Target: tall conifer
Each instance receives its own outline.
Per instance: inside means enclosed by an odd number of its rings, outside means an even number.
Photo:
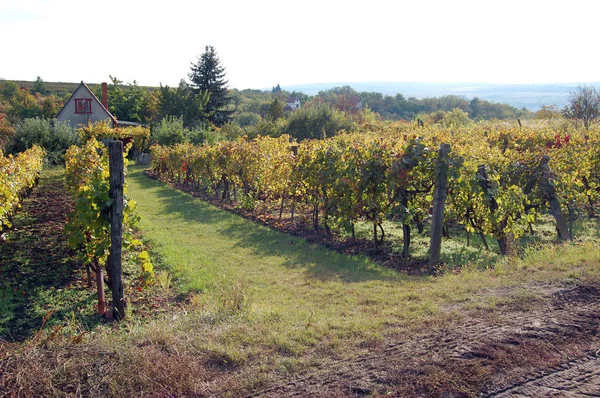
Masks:
[[[213,46],[205,46],[205,52],[198,58],[197,63],[192,63],[191,70],[189,77],[191,82],[190,86],[195,96],[208,92],[209,96],[205,109],[205,114],[211,122],[217,126],[221,126],[230,120],[233,110],[226,109],[232,100],[231,96],[228,95],[227,80],[225,80],[225,69],[222,65]]]

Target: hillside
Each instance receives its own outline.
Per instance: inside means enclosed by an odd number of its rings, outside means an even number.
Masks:
[[[376,92],[388,95],[402,94],[406,98],[415,97],[419,99],[452,95],[457,95],[469,98],[477,97],[484,100],[508,104],[519,109],[525,108],[531,111],[537,111],[544,105],[555,105],[560,109],[566,105],[570,93],[580,84],[578,83],[538,84],[498,84],[476,83],[437,83],[415,82],[332,82],[325,83],[287,85],[282,87],[285,91],[294,92],[301,92],[311,96],[316,95],[321,91],[328,90],[335,87],[348,86],[359,92]],[[49,93],[62,97],[71,93],[79,83],[61,82],[43,82]],[[14,81],[21,87],[30,89],[34,87],[35,81]],[[93,89],[101,84],[85,82]],[[158,87],[140,86],[150,91],[158,89]],[[267,87],[263,90],[270,91]],[[591,84],[600,84],[592,82]]]
[[[525,108],[531,111],[538,111],[542,105],[555,105],[559,108],[563,108],[567,103],[570,92],[577,87],[579,83],[541,84],[496,84],[474,83],[430,83],[408,82],[337,82],[335,83],[305,84],[284,86],[285,90],[303,92],[310,95],[314,95],[321,91],[347,85],[360,92],[380,92],[387,95],[394,95],[400,93],[406,98],[415,97],[420,99],[428,97],[437,97],[447,95],[460,95],[468,98],[477,97],[481,99],[501,103],[505,103],[520,109]]]

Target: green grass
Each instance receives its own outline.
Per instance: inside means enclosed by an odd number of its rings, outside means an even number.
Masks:
[[[568,283],[573,277],[595,279],[599,276],[596,268],[585,265],[600,260],[597,243],[549,247],[532,262],[509,259],[487,258],[489,271],[481,271],[480,264],[470,266],[462,259],[464,267],[460,273],[433,277],[408,276],[377,265],[364,256],[347,256],[270,229],[224,211],[160,182],[146,178],[139,168],[131,168],[128,193],[137,200],[141,219],[140,228],[167,268],[173,272],[179,292],[192,294],[190,314],[171,326],[176,334],[200,322],[217,324],[208,335],[212,337],[202,344],[237,354],[230,361],[244,363],[262,350],[274,352],[277,364],[285,368],[290,367],[290,357],[305,365],[320,357],[353,355],[380,343],[387,336],[402,333],[426,321],[441,324],[459,315],[449,309],[458,304],[471,308],[495,308],[496,301],[479,292],[520,285],[535,281],[559,284]],[[505,302],[522,302],[524,295],[517,291],[514,296],[502,297]],[[222,313],[238,316],[226,321],[227,327],[215,320]],[[562,259],[551,265],[547,260],[557,258]]]

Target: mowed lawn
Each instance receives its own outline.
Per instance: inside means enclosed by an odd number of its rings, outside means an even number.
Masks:
[[[235,386],[243,391],[264,382],[264,376],[273,371],[294,373],[330,359],[349,357],[375,348],[390,338],[396,339],[426,324],[430,327],[444,324],[463,315],[465,310],[482,308],[493,310],[499,304],[537,300],[537,293],[518,288],[534,281],[561,285],[586,280],[597,280],[600,255],[594,244],[551,246],[539,252],[533,252],[524,259],[508,259],[484,271],[464,267],[461,272],[432,277],[412,277],[378,266],[363,256],[347,256],[270,229],[215,207],[158,181],[147,178],[139,167],[130,167],[127,177],[129,195],[136,200],[141,220],[139,226],[143,235],[173,278],[171,289],[187,296],[186,311],[174,317],[172,322],[156,321],[151,333],[139,329],[139,337],[155,343],[177,346],[193,345],[195,352],[211,357],[218,366],[243,366],[244,382]],[[497,298],[492,294],[473,294],[507,287],[517,287]],[[158,273],[157,282],[167,287],[169,279],[163,271]]]

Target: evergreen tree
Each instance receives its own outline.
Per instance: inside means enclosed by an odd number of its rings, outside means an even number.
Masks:
[[[284,118],[284,109],[283,111],[284,105],[282,101],[281,101],[277,98],[276,97],[270,105],[269,110],[267,115],[270,120],[275,121],[280,118]]]
[[[225,69],[221,64],[214,47],[210,46],[206,46],[205,51],[198,59],[197,63],[192,64],[189,76],[191,82],[190,86],[194,95],[196,96],[208,93],[209,97],[204,111],[210,121],[217,126],[221,126],[228,122],[231,118],[232,110],[227,109],[233,97],[229,96],[227,86],[228,82],[225,78]]]

